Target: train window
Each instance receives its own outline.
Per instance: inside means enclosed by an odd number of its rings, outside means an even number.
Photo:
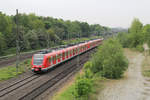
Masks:
[[[36,65],[42,65],[44,57],[44,55],[42,54],[35,54],[34,56],[34,60],[33,64]]]

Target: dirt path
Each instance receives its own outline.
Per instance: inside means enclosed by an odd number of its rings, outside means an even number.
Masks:
[[[144,56],[140,53],[136,53],[129,50],[125,50],[126,55],[129,60],[129,67],[126,73],[124,78],[119,80],[111,80],[111,82],[107,83],[107,87],[102,91],[100,93],[98,100],[150,100],[150,79],[146,79],[142,76],[141,71],[141,67],[143,59],[144,61]]]

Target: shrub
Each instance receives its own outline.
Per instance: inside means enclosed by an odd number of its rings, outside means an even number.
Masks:
[[[80,98],[88,96],[88,95],[92,90],[92,80],[87,78],[78,78],[75,83],[75,89],[74,94],[76,98]]]
[[[120,43],[115,39],[110,39],[106,41],[98,48],[98,52],[94,54],[94,55],[92,59],[92,69],[91,69],[93,73],[101,72],[101,75],[107,78],[120,78],[123,73],[126,69],[128,65],[127,59],[125,57],[123,53],[122,47]]]
[[[130,43],[129,41],[131,40],[129,40],[130,38],[128,33],[120,32],[119,34],[118,32],[117,38],[123,47],[125,48],[129,47]]]
[[[141,45],[137,45],[136,47],[136,51],[137,50],[141,52],[145,51],[144,50],[143,46]]]
[[[83,76],[86,78],[92,78],[93,76],[93,74],[91,70],[92,66],[92,63],[93,62],[89,61],[85,63],[84,66],[84,72]]]

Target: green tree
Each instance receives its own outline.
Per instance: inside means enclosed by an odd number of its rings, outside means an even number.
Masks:
[[[25,35],[26,41],[27,43],[28,41],[27,46],[28,46],[29,44],[31,49],[35,49],[39,48],[39,45],[38,36],[36,32],[36,30],[32,30],[30,31]]]
[[[130,37],[131,44],[130,42],[130,47],[135,47],[143,43],[143,37],[142,30],[143,26],[141,22],[140,23],[139,19],[135,18],[133,21],[129,30],[130,35],[129,39]]]
[[[150,24],[148,24],[144,26],[143,29],[143,33],[144,37],[143,40],[148,43],[148,44],[150,48]]]
[[[128,65],[127,60],[124,55],[123,52],[121,44],[115,39],[110,39],[106,41],[98,48],[98,52],[94,54],[91,61],[92,61],[92,66],[91,70],[93,73],[97,73],[100,72],[102,76],[109,78],[120,78],[123,73],[127,67]]]

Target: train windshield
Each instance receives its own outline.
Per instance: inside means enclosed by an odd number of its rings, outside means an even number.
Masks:
[[[42,54],[36,54],[35,53],[34,58],[33,64],[36,65],[42,65],[44,57],[44,55]]]

